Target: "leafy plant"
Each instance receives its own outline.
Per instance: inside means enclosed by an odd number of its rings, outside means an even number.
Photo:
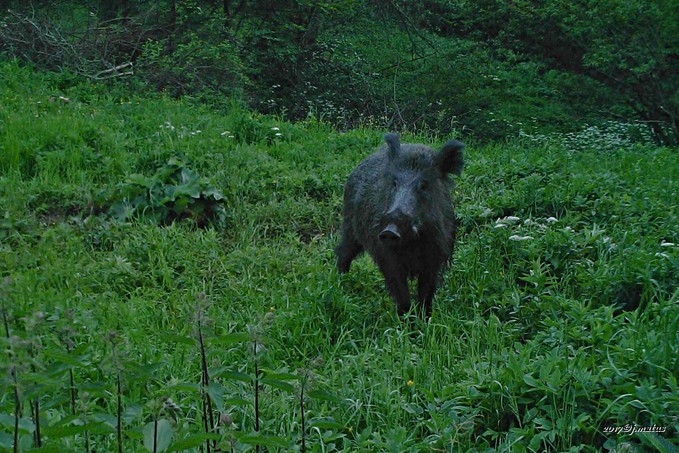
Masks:
[[[222,203],[225,196],[205,178],[201,178],[187,166],[185,162],[173,157],[151,177],[138,174],[131,175],[122,183],[118,184],[114,190],[99,194],[99,202],[110,216],[120,221],[128,221],[134,218],[148,218],[161,225],[166,225],[175,221],[190,218],[203,228],[215,220],[224,220],[225,212]]]

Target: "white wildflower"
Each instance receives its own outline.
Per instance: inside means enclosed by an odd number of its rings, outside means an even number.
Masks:
[[[514,241],[526,241],[534,239],[534,238],[530,236],[525,236],[513,235],[508,238],[508,239]]]
[[[158,127],[163,128],[169,129],[173,131],[175,130],[175,127],[168,121],[166,121],[161,125]]]
[[[675,243],[669,242],[667,242],[663,240],[662,241],[660,244],[661,247],[670,247],[675,246]]]
[[[278,127],[272,127],[271,130],[274,131],[278,131],[281,129]]]
[[[231,132],[229,131],[225,131],[219,134],[222,136],[226,136],[231,134]]]
[[[554,223],[558,221],[559,220],[554,217],[550,217],[546,219],[546,222],[550,223]]]
[[[275,136],[277,137],[281,137],[284,135],[281,133],[276,133]]]
[[[507,226],[507,225],[503,223],[499,223],[494,226],[494,228],[506,228]]]
[[[501,219],[499,217],[496,221],[496,223],[515,223],[520,220],[520,218],[515,216],[507,216]]]

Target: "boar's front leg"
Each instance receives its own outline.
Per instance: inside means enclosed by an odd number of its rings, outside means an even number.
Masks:
[[[438,276],[438,272],[434,271],[432,272],[420,273],[418,277],[418,313],[420,316],[424,315],[424,319],[428,320],[431,316],[433,299],[436,291]]]
[[[406,271],[399,266],[397,262],[391,261],[387,259],[383,259],[378,262],[381,271],[384,276],[387,289],[392,297],[396,302],[398,314],[401,316],[405,315],[410,309],[410,297],[408,285],[408,275]]]
[[[343,232],[340,244],[336,247],[335,251],[337,255],[337,265],[340,273],[347,273],[350,268],[351,262],[363,251],[363,247],[350,234]]]

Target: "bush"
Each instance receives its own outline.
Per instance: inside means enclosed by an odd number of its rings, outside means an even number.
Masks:
[[[98,204],[112,217],[120,221],[126,221],[137,218],[143,217],[163,225],[179,220],[189,218],[195,221],[197,225],[203,227],[215,220],[224,220],[225,211],[222,206],[223,194],[212,186],[207,179],[198,177],[181,159],[172,158],[151,177],[135,174],[129,176],[124,182],[119,184],[111,191],[104,191],[99,196]]]

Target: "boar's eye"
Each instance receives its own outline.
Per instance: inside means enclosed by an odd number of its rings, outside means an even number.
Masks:
[[[395,176],[393,179],[393,187],[396,188],[398,187],[398,180]]]
[[[425,180],[421,180],[420,182],[419,180],[418,186],[419,190],[424,191],[428,190],[429,186],[429,182]]]

